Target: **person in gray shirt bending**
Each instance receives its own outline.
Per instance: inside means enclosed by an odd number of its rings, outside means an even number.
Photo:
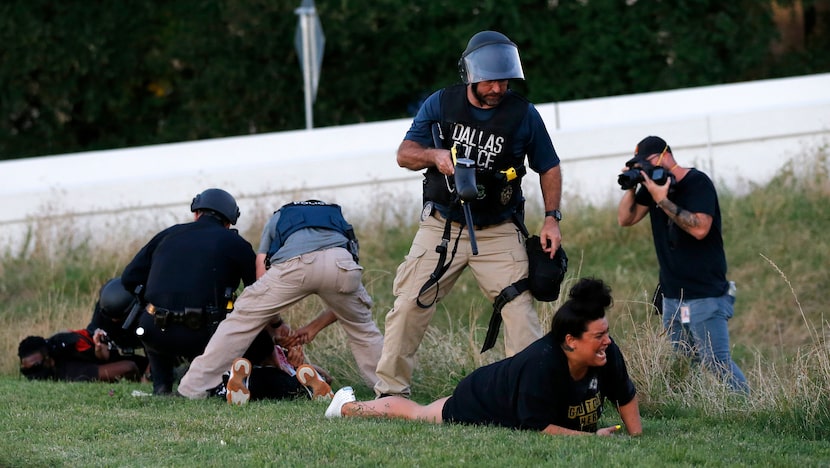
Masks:
[[[205,398],[221,380],[222,375],[231,365],[236,357],[242,356],[259,331],[267,326],[278,327],[282,325],[281,312],[311,294],[316,294],[330,309],[322,314],[323,326],[336,321],[343,327],[360,372],[367,386],[371,389],[377,381],[375,369],[382,350],[383,338],[371,315],[372,300],[362,283],[362,267],[358,264],[357,240],[351,225],[344,219],[339,206],[314,200],[286,204],[275,212],[264,227],[257,255],[257,281],[245,289],[236,302],[234,311],[222,322],[202,355],[194,360],[178,388],[179,394],[192,399]],[[306,333],[303,337],[314,336]]]

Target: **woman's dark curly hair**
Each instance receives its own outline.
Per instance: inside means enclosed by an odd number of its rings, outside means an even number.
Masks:
[[[557,343],[561,344],[565,342],[565,337],[569,334],[575,338],[580,338],[587,328],[587,323],[603,318],[608,307],[612,305],[613,301],[611,294],[611,288],[600,279],[588,278],[583,278],[572,287],[569,293],[568,299],[558,310],[553,317],[550,331]]]

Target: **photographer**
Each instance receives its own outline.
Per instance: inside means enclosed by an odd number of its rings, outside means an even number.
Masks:
[[[681,167],[675,160],[670,147],[661,137],[649,136],[638,143],[634,157],[628,161],[618,181],[625,191],[618,208],[618,224],[623,227],[635,225],[649,214],[656,253],[660,269],[659,279],[663,295],[662,302],[663,324],[669,335],[674,348],[688,354],[724,379],[734,391],[748,393],[749,389],[744,375],[731,358],[727,322],[733,316],[734,292],[726,278],[727,266],[721,232],[721,216],[717,194],[714,185],[707,175],[697,169]],[[637,169],[641,179],[630,172]]]

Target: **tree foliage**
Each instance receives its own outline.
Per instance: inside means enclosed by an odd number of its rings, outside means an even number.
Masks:
[[[0,159],[298,129],[305,126],[302,76],[295,47],[298,0],[178,0],[174,3],[155,0],[92,2],[80,0],[5,0],[0,7]],[[501,30],[519,45],[527,79],[513,85],[535,103],[561,101],[828,71],[826,18],[819,18],[817,31],[805,50],[778,58],[769,51],[776,34],[769,0],[676,0],[671,2],[638,0],[516,0],[509,2],[458,0],[409,1],[399,0],[317,0],[316,6],[327,40],[314,112],[315,127],[400,118],[411,115],[432,90],[459,81],[456,64],[469,36],[483,29]]]

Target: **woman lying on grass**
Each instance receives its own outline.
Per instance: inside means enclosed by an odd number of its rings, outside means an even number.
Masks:
[[[459,383],[452,395],[424,406],[402,397],[392,396],[364,402],[356,402],[352,387],[344,387],[337,392],[326,412],[326,417],[372,417],[420,420],[436,423],[446,422],[503,426],[515,429],[538,430],[551,435],[563,434],[572,435],[590,433],[607,436],[619,430],[621,426],[597,427],[606,398],[614,403],[629,435],[640,435],[642,428],[635,388],[628,375],[624,359],[620,350],[610,337],[604,310],[612,304],[611,289],[598,279],[581,279],[570,291],[568,300],[555,314],[550,332],[514,356],[477,369]]]

